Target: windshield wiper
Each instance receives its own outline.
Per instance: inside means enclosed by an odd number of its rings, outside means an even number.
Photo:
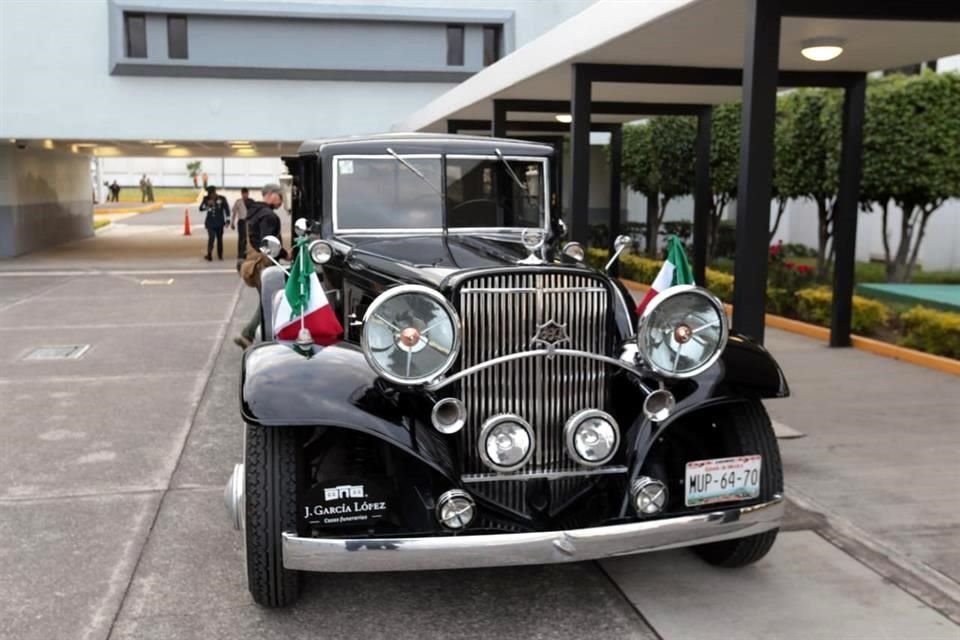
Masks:
[[[434,190],[438,194],[442,195],[441,190],[437,187],[421,172],[405,160],[391,148],[386,148],[387,153],[396,159],[400,163]]]
[[[520,180],[502,153],[499,148],[495,148],[495,152],[500,161],[503,163],[508,173],[513,180],[526,194],[529,190],[526,184]]]

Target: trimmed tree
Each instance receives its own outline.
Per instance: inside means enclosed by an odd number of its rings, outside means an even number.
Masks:
[[[825,280],[829,269],[833,228],[833,216],[838,186],[837,170],[840,138],[837,92],[819,89],[801,89],[782,95],[778,101],[778,128],[776,139],[774,190],[781,205],[791,198],[807,198],[816,204],[818,221],[816,274],[819,279]]]
[[[864,128],[864,149],[861,200],[868,210],[874,203],[881,209],[887,281],[906,282],[910,280],[930,216],[948,199],[960,195],[960,75],[953,73],[940,74],[928,72],[917,76],[889,76],[872,81],[868,87]],[[902,210],[896,249],[890,245],[890,208],[891,202]]]
[[[707,254],[709,263],[714,257],[714,252],[717,245],[721,218],[726,206],[736,197],[738,184],[739,141],[740,137],[740,103],[729,103],[714,107],[711,136],[710,169],[711,193],[710,220]]]
[[[625,127],[623,134],[623,176],[630,188],[644,195],[647,200],[647,254],[653,257],[656,252],[656,239],[668,204],[672,199],[691,193],[694,177],[694,161],[696,129],[695,119],[687,117],[659,117],[637,125]]]

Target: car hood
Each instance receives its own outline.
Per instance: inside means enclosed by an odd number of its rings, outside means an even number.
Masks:
[[[353,246],[348,259],[351,267],[374,270],[391,279],[403,282],[417,282],[438,287],[444,279],[460,271],[518,265],[530,254],[518,240],[514,241],[469,235],[433,235],[412,237],[352,237],[343,239]]]

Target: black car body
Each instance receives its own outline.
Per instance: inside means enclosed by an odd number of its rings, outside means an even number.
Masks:
[[[631,295],[618,280],[583,264],[579,246],[561,246],[564,227],[557,212],[554,148],[548,145],[501,139],[415,134],[391,135],[304,143],[297,157],[285,158],[293,178],[293,213],[310,239],[320,241],[317,270],[345,334],[330,346],[270,340],[285,276],[276,266],[263,272],[263,341],[245,353],[240,398],[246,430],[244,459],[227,486],[228,509],[245,533],[250,590],[261,605],[282,606],[297,596],[297,571],[365,571],[450,568],[584,560],[689,545],[712,563],[736,567],[760,559],[772,545],[782,513],[782,474],[776,442],[760,399],[786,396],[789,390],[779,366],[760,345],[727,330],[723,306],[703,290],[685,286],[667,291],[658,307],[638,318]],[[695,350],[696,357],[675,355],[670,346]]]

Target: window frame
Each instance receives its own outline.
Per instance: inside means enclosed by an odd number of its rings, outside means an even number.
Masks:
[[[486,67],[496,63],[502,58],[502,36],[503,30],[502,25],[489,25],[483,25],[482,31],[483,39],[483,66]],[[488,63],[487,35],[489,31],[493,34],[493,41],[492,45],[494,58]]]
[[[177,60],[189,60],[189,25],[187,16],[182,14],[172,14],[166,16],[167,34],[167,55],[168,59]],[[183,56],[174,55],[173,31],[171,27],[172,23],[177,20],[183,20]]]
[[[391,228],[387,227],[375,229],[341,227],[339,223],[338,197],[339,193],[339,159],[396,159],[391,154],[339,154],[331,156],[332,167],[331,204],[331,216],[333,235],[387,235],[402,236],[417,235],[470,234],[507,231],[517,233],[527,227],[447,227],[447,159],[488,160],[499,162],[499,157],[494,154],[401,154],[397,154],[402,158],[439,158],[441,162],[442,182],[439,186],[442,192],[436,196],[441,199],[442,223],[440,227],[410,228]],[[543,192],[540,197],[543,204],[543,231],[549,235],[552,215],[551,200],[551,178],[549,170],[549,156],[504,155],[507,161],[533,162],[540,163],[543,180]]]
[[[446,57],[446,66],[451,67],[461,67],[465,66],[466,57],[465,53],[466,37],[466,25],[462,24],[446,24],[446,44],[447,48]],[[451,31],[459,31],[459,45],[458,50],[452,45],[451,38]],[[459,59],[459,63],[454,60]]]
[[[149,55],[149,50],[147,34],[147,17],[146,13],[127,12],[123,12],[123,19],[124,41],[124,54],[126,58],[137,59],[146,59]],[[142,24],[143,55],[134,55],[133,50],[133,44],[131,40],[131,20],[135,19],[140,20]]]

